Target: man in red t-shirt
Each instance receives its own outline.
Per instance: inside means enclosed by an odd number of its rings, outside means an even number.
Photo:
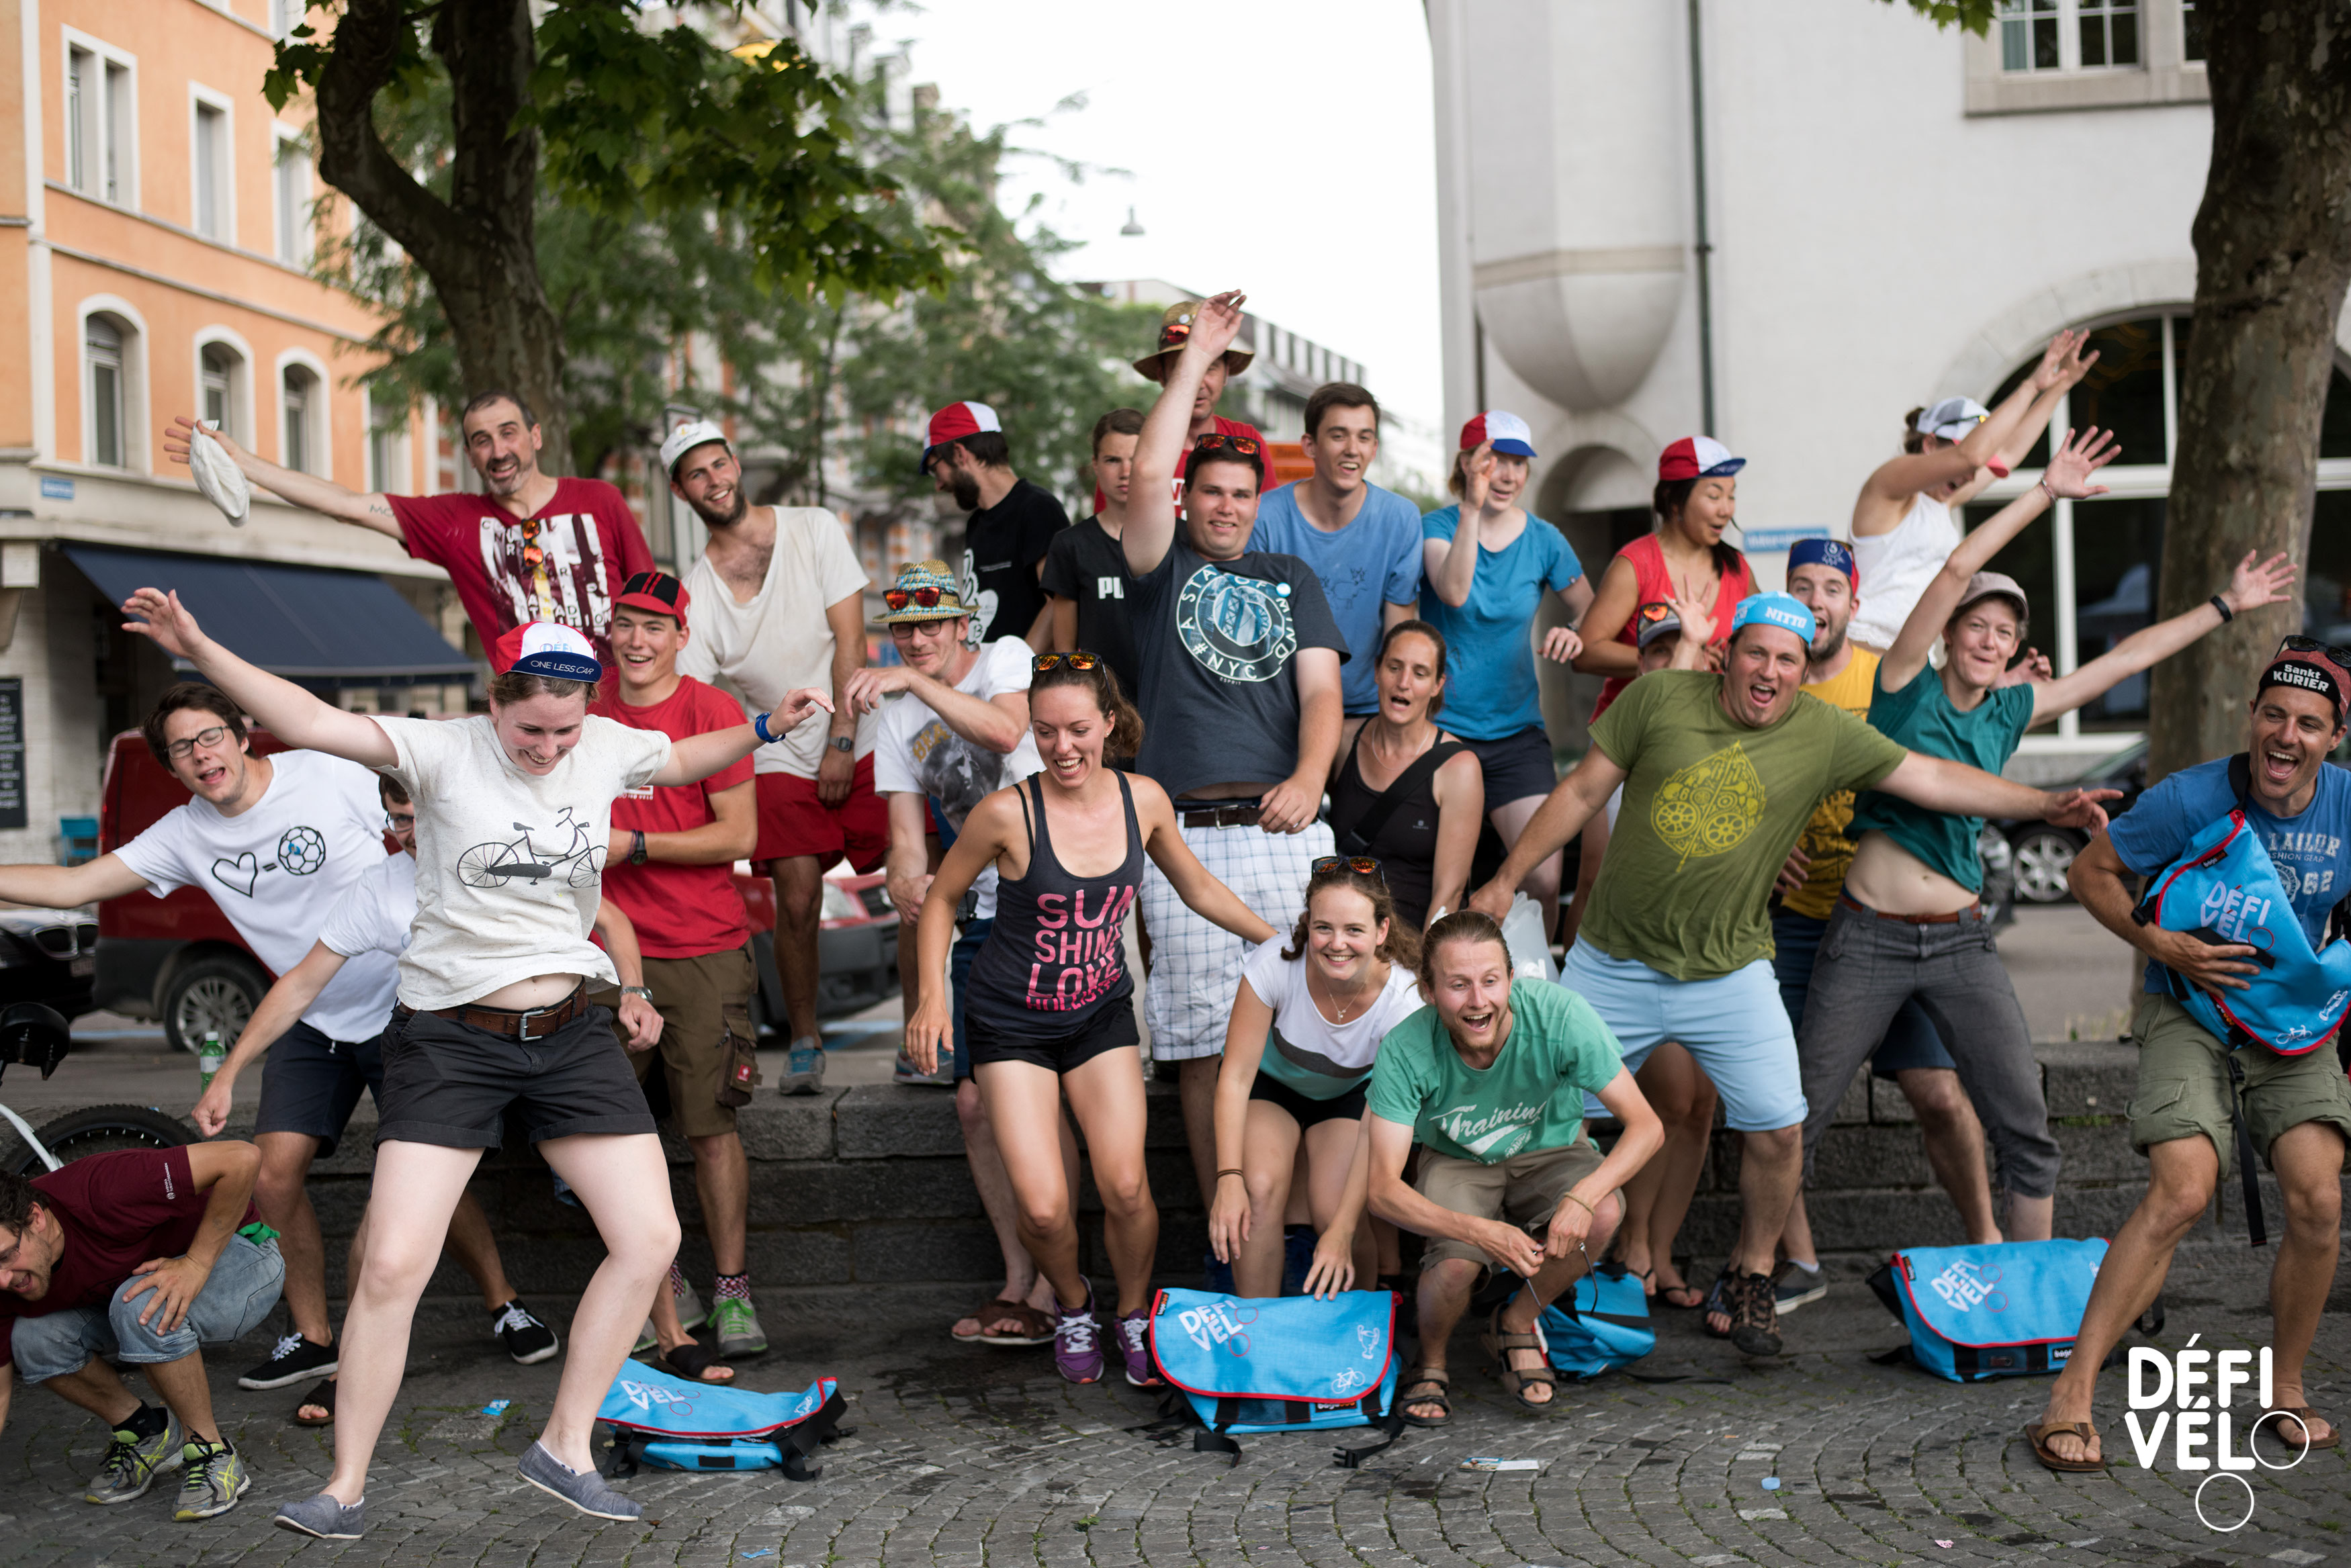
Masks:
[[[759,1081],[748,1002],[756,982],[745,906],[732,881],[733,863],[752,855],[758,831],[752,763],[748,756],[694,785],[648,788],[615,801],[602,891],[634,924],[643,961],[643,996],[664,1018],[658,1044],[674,1125],[693,1152],[697,1192],[717,1274],[709,1312],[722,1361],[761,1354],[768,1347],[750,1298],[746,1246],[748,1171],[735,1114]],[[741,726],[741,706],[716,689],[676,672],[677,655],[688,639],[689,593],[674,576],[650,570],[630,577],[615,601],[611,630],[619,681],[591,710],[622,723],[680,738]],[[655,1058],[650,1050],[633,1053],[640,1081],[649,1075]],[[680,1303],[688,1293],[682,1272],[673,1262],[671,1289]],[[611,990],[591,999],[613,1006],[622,993]]]
[[[158,1474],[184,1467],[175,1518],[189,1521],[225,1513],[253,1482],[245,1463],[215,1422],[201,1348],[232,1344],[258,1327],[277,1303],[284,1269],[274,1237],[250,1203],[261,1156],[250,1142],[220,1141],[165,1149],[137,1149],[90,1156],[30,1179],[0,1172],[0,1425],[5,1425],[13,1394],[5,1367],[105,1420],[114,1438],[84,1500],[101,1504],[127,1502],[143,1495]],[[159,1411],[131,1392],[106,1359],[139,1367],[165,1404]]]
[[[635,517],[616,488],[601,480],[548,477],[538,467],[542,428],[517,394],[494,389],[475,396],[461,412],[461,431],[468,459],[486,487],[486,493],[455,493],[423,497],[358,493],[334,481],[265,462],[216,430],[206,431],[250,480],[292,504],[381,532],[399,540],[411,556],[446,569],[485,650],[517,624],[557,621],[586,635],[605,668],[612,667],[609,621],[621,584],[655,565]],[[184,464],[197,421],[183,414],[163,435],[167,455]]]

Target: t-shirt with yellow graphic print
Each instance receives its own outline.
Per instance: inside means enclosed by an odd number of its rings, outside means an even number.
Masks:
[[[1851,789],[1834,791],[1817,807],[1797,843],[1810,861],[1804,887],[1783,899],[1783,907],[1791,912],[1823,921],[1831,917],[1857,846],[1848,830],[1857,794]],[[1865,721],[1872,699],[1879,655],[1849,644],[1851,656],[1844,669],[1824,680],[1805,686],[1804,691],[1824,702]]]
[[[1635,680],[1592,729],[1593,743],[1627,772],[1624,803],[1580,933],[1601,951],[1684,981],[1717,978],[1773,953],[1767,903],[1772,882],[1808,819],[1828,794],[1874,786],[1906,758],[1907,750],[1850,714],[1803,692],[1782,720],[1764,730],[1741,725],[1721,709],[1719,675],[1663,670]]]

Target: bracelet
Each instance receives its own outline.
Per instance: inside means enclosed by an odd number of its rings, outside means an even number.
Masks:
[[[756,736],[759,743],[766,744],[773,743],[778,737],[771,735],[768,730],[768,714],[764,710],[755,715],[752,724]]]
[[[1579,1198],[1571,1191],[1562,1195],[1564,1200],[1574,1202],[1584,1209],[1596,1219],[1596,1210],[1587,1202]]]
[[[2234,619],[2234,614],[2221,595],[2216,593],[2209,601],[2220,615],[2224,625]]]
[[[2061,499],[2054,491],[2044,475],[2037,483],[2037,487],[2041,490],[2053,504]]]
[[[1226,1176],[1245,1176],[1245,1172],[1239,1168],[1221,1168],[1216,1172],[1216,1179],[1219,1180]]]

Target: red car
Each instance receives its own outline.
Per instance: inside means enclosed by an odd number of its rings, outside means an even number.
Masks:
[[[208,895],[185,887],[159,900],[141,891],[99,904],[89,1006],[160,1022],[173,1048],[193,1052],[210,1030],[233,1042],[273,980]],[[897,992],[898,919],[877,875],[857,876],[842,871],[827,877],[820,940],[820,1013],[830,1015],[856,1011]],[[115,736],[106,767],[99,814],[99,853],[110,853],[191,797],[184,785],[154,759],[135,730]],[[773,958],[774,897],[772,884],[740,868],[734,877],[748,914],[761,986],[754,1001],[762,1033],[771,1032],[784,1013]],[[253,752],[263,756],[286,748],[258,728],[249,732]]]

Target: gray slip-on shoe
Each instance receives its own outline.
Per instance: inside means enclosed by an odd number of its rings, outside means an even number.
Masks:
[[[577,1471],[554,1458],[540,1443],[534,1441],[518,1461],[522,1479],[591,1517],[632,1521],[643,1518],[643,1507],[611,1488],[596,1470]]]
[[[364,1501],[345,1506],[331,1495],[323,1491],[308,1498],[281,1505],[271,1521],[279,1529],[317,1539],[356,1540],[364,1532]]]

